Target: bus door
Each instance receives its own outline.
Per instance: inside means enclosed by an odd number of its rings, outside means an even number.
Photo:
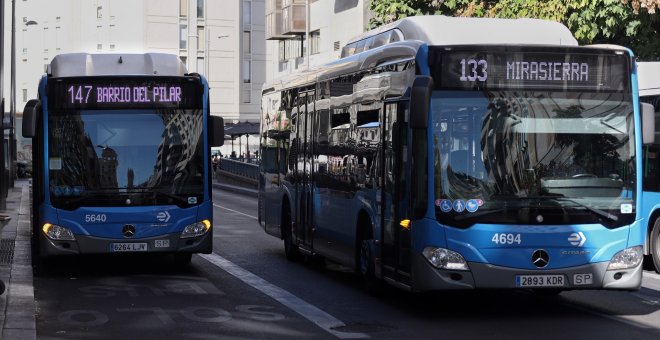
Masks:
[[[382,248],[383,276],[401,283],[410,285],[410,252],[411,244],[410,231],[400,225],[400,221],[404,214],[402,210],[408,203],[403,201],[402,193],[407,181],[406,174],[403,170],[404,152],[407,138],[403,124],[403,115],[406,102],[385,102],[383,120],[381,127],[381,151],[380,155],[381,175],[381,204]]]
[[[296,235],[299,246],[304,250],[312,250],[312,234],[313,227],[312,210],[312,169],[313,155],[312,145],[313,143],[312,130],[314,107],[314,91],[299,93],[298,102],[298,126],[299,150],[297,162],[298,181],[296,183],[296,188],[298,203],[297,207],[296,222],[297,230]]]

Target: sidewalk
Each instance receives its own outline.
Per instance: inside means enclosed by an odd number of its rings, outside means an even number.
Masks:
[[[0,339],[11,340],[15,339],[26,340],[36,339],[36,305],[34,297],[33,276],[31,261],[30,230],[30,209],[29,180],[16,180],[14,188],[10,188],[7,199],[7,209],[0,212],[0,279],[6,284],[6,291],[0,297]],[[213,181],[213,187],[234,192],[245,195],[256,196],[258,190]]]
[[[7,210],[0,212],[8,218],[0,222],[0,279],[6,284],[6,291],[0,298],[0,324],[1,328],[0,339],[36,339],[36,315],[30,245],[30,217],[29,180],[16,180],[14,188],[10,188],[7,199]]]

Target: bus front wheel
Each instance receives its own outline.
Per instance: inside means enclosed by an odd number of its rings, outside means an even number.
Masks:
[[[651,255],[656,272],[660,273],[660,219],[657,219],[655,223],[652,231],[650,236],[649,243]]]

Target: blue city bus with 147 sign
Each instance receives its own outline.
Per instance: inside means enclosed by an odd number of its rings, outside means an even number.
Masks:
[[[209,88],[206,80],[198,74],[189,74],[177,56],[157,53],[135,54],[91,54],[78,53],[56,55],[39,84],[39,100],[29,100],[24,110],[23,136],[32,138],[33,166],[32,242],[34,255],[38,258],[62,255],[136,253],[173,253],[177,262],[189,263],[193,253],[208,253],[212,251],[213,223],[211,193],[211,146],[221,146],[224,138],[222,118],[209,115]]]

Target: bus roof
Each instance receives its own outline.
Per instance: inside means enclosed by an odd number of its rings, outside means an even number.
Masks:
[[[49,68],[49,74],[53,77],[101,76],[116,75],[184,76],[187,72],[186,67],[181,61],[178,56],[172,54],[154,53],[137,54],[133,53],[123,54],[119,53],[109,54],[69,53],[55,56],[51,62]]]
[[[264,84],[263,93],[294,87],[305,86],[326,79],[380,65],[414,58],[419,47],[424,43],[431,46],[438,45],[498,45],[509,44],[513,45],[578,46],[577,41],[567,27],[560,23],[552,21],[535,19],[510,19],[450,17],[439,15],[408,17],[366,32],[350,40],[344,49],[361,41],[379,41],[379,43],[365,43],[363,49],[348,53],[342,52],[342,58],[323,65],[289,75],[270,84]],[[392,32],[391,36],[386,34]]]
[[[391,30],[399,30],[403,36],[403,40],[420,40],[430,45],[465,45],[488,44],[523,44],[546,45],[559,45],[578,46],[577,41],[567,27],[560,23],[547,20],[523,18],[518,19],[452,17],[438,15],[408,17],[380,27],[357,36],[348,41],[347,45],[361,40],[365,40]]]
[[[637,67],[639,91],[639,96],[645,96],[660,95],[660,62],[638,62]]]

